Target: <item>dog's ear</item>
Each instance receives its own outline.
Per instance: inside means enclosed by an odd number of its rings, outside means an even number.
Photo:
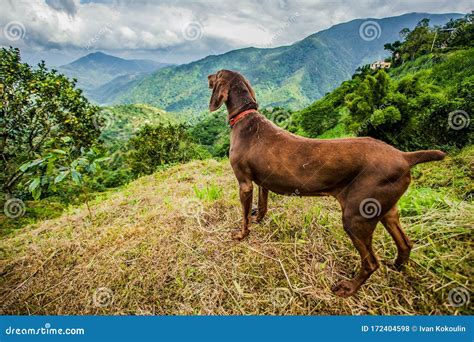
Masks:
[[[248,80],[244,77],[243,76],[243,80],[254,101],[256,102],[256,95]]]
[[[208,76],[209,87],[213,89],[211,97],[209,106],[209,110],[212,112],[220,108],[225,101],[227,101],[228,96],[229,86],[228,82],[214,74]]]
[[[215,81],[216,81],[216,76],[217,78],[216,74],[212,74],[208,75],[208,84],[210,89],[213,89]]]

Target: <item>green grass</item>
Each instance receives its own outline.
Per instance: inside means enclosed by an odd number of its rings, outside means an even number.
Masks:
[[[347,132],[343,123],[339,123],[334,127],[326,131],[322,134],[317,137],[317,138],[322,139],[329,139],[347,137],[351,137],[355,135]]]
[[[209,184],[201,188],[198,188],[195,184],[193,187],[194,192],[197,198],[201,200],[210,201],[214,201],[222,197],[222,189],[217,186],[217,185],[213,184]]]

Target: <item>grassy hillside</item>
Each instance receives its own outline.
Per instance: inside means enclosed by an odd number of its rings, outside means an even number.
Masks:
[[[366,20],[361,19],[338,25],[310,36],[289,46],[265,49],[261,48],[249,48],[231,51],[223,55],[211,56],[189,64],[161,69],[151,75],[129,82],[124,82],[124,86],[120,88],[113,84],[115,92],[109,92],[103,88],[95,99],[93,93],[91,98],[109,103],[148,103],[170,111],[200,112],[206,108],[208,103],[207,75],[224,68],[238,70],[248,77],[255,89],[261,106],[282,106],[294,109],[305,106],[332,90],[344,80],[350,78],[357,66],[368,63],[387,55],[383,47],[385,43],[400,39],[399,32],[404,27],[412,28],[424,17],[430,18],[432,25],[441,24],[460,15],[456,14],[433,15],[425,13],[412,13],[396,17]],[[368,22],[376,32],[374,37],[359,35],[360,26]],[[288,17],[288,24],[298,20],[298,14]],[[108,93],[112,96],[105,100],[103,93]]]
[[[161,109],[145,104],[131,104],[129,105],[120,105],[105,107],[102,112],[102,116],[104,120],[104,128],[102,132],[101,138],[105,141],[110,144],[122,143],[126,141],[136,132],[142,127],[146,125],[155,125],[159,123],[176,123],[180,121],[180,117],[176,114],[167,112]]]
[[[383,262],[381,267],[369,280],[355,297],[342,299],[332,295],[331,286],[342,278],[352,277],[359,265],[359,256],[341,227],[340,212],[336,201],[330,198],[300,198],[271,195],[269,203],[270,213],[261,225],[253,225],[250,237],[241,243],[230,240],[230,233],[240,222],[240,207],[236,182],[228,161],[198,161],[174,167],[137,180],[121,189],[103,194],[92,203],[93,221],[89,220],[86,207],[71,208],[64,216],[28,226],[0,240],[0,314],[11,314],[297,314],[472,314],[469,307],[455,308],[449,305],[448,292],[456,286],[472,287],[473,271],[469,262],[472,258],[472,236],[473,206],[471,202],[460,200],[472,194],[472,164],[474,160],[474,149],[468,148],[459,155],[438,163],[420,165],[413,171],[414,183],[401,202],[403,226],[415,244],[411,259],[404,272],[396,272],[386,265],[396,254],[395,244],[381,226],[377,228],[374,240],[374,249]]]

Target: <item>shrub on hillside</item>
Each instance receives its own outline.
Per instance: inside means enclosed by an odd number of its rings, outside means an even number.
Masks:
[[[185,125],[181,124],[175,125],[170,125],[161,124],[154,126],[146,125],[133,137],[129,141],[128,150],[126,160],[131,169],[133,174],[137,176],[153,173],[161,166],[177,163],[182,163],[194,159],[201,159],[209,155],[204,148],[195,143]]]

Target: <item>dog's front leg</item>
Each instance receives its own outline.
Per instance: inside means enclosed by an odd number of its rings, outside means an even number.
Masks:
[[[265,216],[267,212],[268,198],[268,189],[265,188],[261,186],[259,186],[258,197],[258,209],[255,214],[254,216],[252,211],[252,223],[258,223],[262,221]]]
[[[233,239],[240,240],[244,238],[249,234],[249,230],[248,225],[249,227],[250,212],[252,203],[253,187],[252,181],[244,181],[239,183],[239,191],[240,199],[242,207],[243,220],[241,230],[233,235]]]

